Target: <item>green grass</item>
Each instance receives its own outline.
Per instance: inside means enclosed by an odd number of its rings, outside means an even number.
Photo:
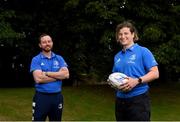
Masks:
[[[83,87],[79,87],[71,88],[73,87],[68,87],[64,89],[65,105],[64,103],[65,110],[64,108],[63,119],[66,120],[83,120],[81,121],[90,120],[114,120],[114,115],[111,113],[114,113],[114,92],[112,88],[101,86],[87,86]]]
[[[173,84],[169,84],[153,86],[152,85],[153,89],[152,87],[150,94],[151,92],[152,109],[152,120],[159,121],[159,120],[164,121],[180,121],[180,84],[178,83],[175,84],[171,83]]]
[[[31,113],[32,109],[31,108],[31,104],[33,92],[32,93],[33,89],[31,88],[1,88],[0,91],[0,120],[6,121],[15,120],[30,120],[31,118]]]
[[[114,91],[111,87],[107,86],[85,86],[71,87],[65,86],[63,87],[64,105],[63,116],[63,120],[74,121],[74,120],[79,121],[83,121],[87,120],[89,121],[94,120],[99,121],[103,120],[106,121],[115,120],[114,113]],[[31,109],[32,99],[34,92],[34,88],[0,88],[0,121],[31,121]],[[159,120],[168,121],[180,121],[180,84],[166,84],[164,85],[152,85],[150,91],[151,100],[152,106],[152,113],[151,120],[156,121],[161,121]]]

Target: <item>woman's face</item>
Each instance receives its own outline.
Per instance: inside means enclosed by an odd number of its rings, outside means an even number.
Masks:
[[[116,41],[120,42],[121,45],[127,47],[133,44],[134,42],[134,33],[131,33],[130,28],[126,27],[124,27],[120,29],[118,35],[118,40]]]

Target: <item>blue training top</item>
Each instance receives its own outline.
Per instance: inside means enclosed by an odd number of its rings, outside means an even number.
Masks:
[[[51,57],[52,58],[48,58],[43,55],[42,52],[37,55],[38,56],[33,57],[30,68],[30,72],[32,72],[36,70],[42,70],[44,72],[50,71],[51,72],[56,72],[60,70],[60,68],[65,67],[67,67],[67,65],[63,58],[61,57],[63,56],[57,55],[56,54],[52,52]],[[61,92],[62,82],[61,80],[57,80],[53,82],[51,82],[38,84],[37,82],[35,85],[35,87],[37,91],[47,93],[54,93]]]
[[[139,44],[134,44],[134,45],[127,49],[125,50],[127,51],[121,51],[116,54],[114,58],[114,64],[112,72],[120,72],[125,74],[130,77],[134,78],[138,78],[147,74],[152,67],[158,65],[152,53],[147,48],[137,45]],[[128,98],[142,94],[148,91],[149,87],[147,83],[142,83],[144,84],[140,84],[134,87],[131,91],[127,92],[123,92],[119,90],[117,92],[116,96],[122,98]]]

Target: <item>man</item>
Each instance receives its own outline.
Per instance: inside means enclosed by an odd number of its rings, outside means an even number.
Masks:
[[[33,115],[32,120],[35,121],[45,121],[48,115],[49,120],[52,121],[61,121],[62,112],[63,106],[63,97],[61,93],[62,88],[62,80],[65,79],[69,78],[69,73],[66,62],[64,61],[63,57],[52,52],[53,44],[52,38],[48,35],[46,34],[42,34],[39,38],[39,46],[42,50],[37,56],[33,57],[32,62],[31,60],[30,72],[32,72],[35,83],[35,87],[36,91],[34,96],[33,99],[33,104],[32,102],[33,111],[32,109]]]

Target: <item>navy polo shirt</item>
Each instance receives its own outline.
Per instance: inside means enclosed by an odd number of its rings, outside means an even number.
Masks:
[[[56,54],[52,52],[51,57],[52,58],[48,58],[43,55],[42,52],[41,53],[34,57],[33,57],[30,68],[30,72],[32,72],[36,70],[42,70],[44,72],[48,72],[48,71],[52,72],[56,72],[60,70],[60,68],[65,67],[67,67],[67,65],[62,56],[58,55],[56,55]],[[54,93],[61,92],[62,82],[61,80],[55,80],[57,81],[51,82],[38,84],[37,82],[35,85],[35,87],[37,91],[47,93]]]
[[[116,54],[114,58],[114,64],[112,72],[120,72],[125,74],[130,77],[134,78],[138,78],[147,74],[152,67],[158,65],[152,53],[147,48],[137,45],[139,44],[134,44],[134,45],[127,49],[125,50],[127,51],[121,51]],[[127,92],[123,92],[119,90],[117,92],[116,96],[122,98],[127,98],[139,95],[145,93],[147,90],[148,92],[149,87],[147,83],[142,83],[144,84],[140,84],[133,88],[131,91]]]

